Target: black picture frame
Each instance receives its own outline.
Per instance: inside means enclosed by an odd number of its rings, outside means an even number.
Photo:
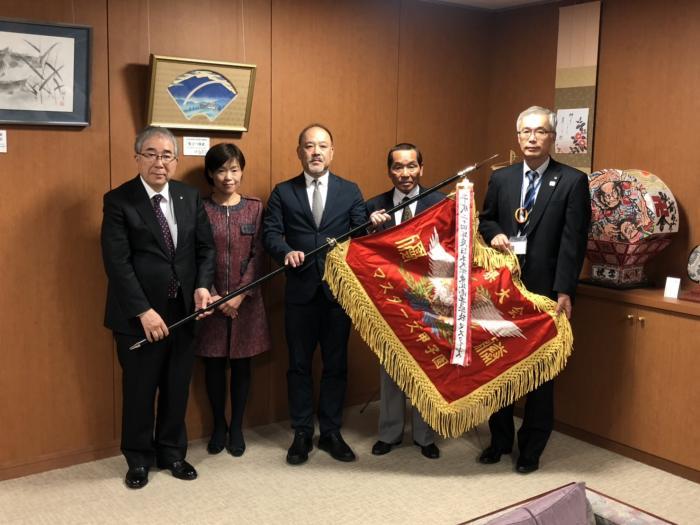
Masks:
[[[90,97],[92,28],[88,26],[50,23],[0,18],[0,124],[75,126],[90,126]],[[69,110],[53,109],[70,102]],[[69,48],[72,42],[72,58]],[[64,74],[72,69],[72,75]]]

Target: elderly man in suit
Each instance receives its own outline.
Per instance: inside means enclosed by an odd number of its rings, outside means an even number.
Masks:
[[[169,334],[167,326],[211,302],[209,290],[214,278],[215,249],[210,225],[197,190],[171,179],[177,169],[177,140],[167,128],[148,127],[138,135],[135,142],[135,159],[139,175],[105,195],[101,239],[103,259],[108,279],[105,325],[113,331],[122,370],[123,410],[121,448],[129,466],[125,481],[128,488],[137,489],[147,485],[149,469],[155,463],[159,468],[168,469],[177,478],[192,481],[198,473],[185,459],[187,448],[185,416],[194,357],[192,322]],[[128,348],[144,336],[151,343],[135,351]]]
[[[312,124],[301,131],[298,140],[297,154],[303,169],[301,174],[276,186],[269,197],[263,236],[265,247],[274,260],[287,266],[285,294],[285,331],[289,356],[287,379],[290,416],[295,435],[286,457],[288,464],[295,465],[305,463],[311,450],[314,430],[313,401],[312,359],[316,346],[320,344],[323,366],[318,404],[320,435],[318,446],[339,461],[353,461],[356,457],[341,435],[342,413],[347,381],[347,345],[351,321],[333,297],[324,280],[325,252],[306,261],[305,254],[325,243],[327,239],[337,237],[366,222],[367,210],[358,185],[339,177],[329,171],[334,152],[333,136],[322,124]]]
[[[414,144],[400,143],[390,149],[387,158],[388,175],[393,185],[392,189],[371,199],[366,203],[374,230],[383,230],[400,224],[445,198],[445,194],[434,192],[389,216],[385,211],[416,196],[424,190],[419,184],[423,173],[423,158],[421,152]],[[389,453],[393,447],[401,443],[404,431],[405,409],[406,399],[404,394],[383,368],[380,368],[380,409],[378,441],[372,446],[372,455],[383,455]],[[435,433],[414,407],[412,421],[413,443],[420,447],[422,455],[433,460],[439,458],[440,452],[435,443]]]
[[[490,179],[480,219],[479,229],[486,242],[500,251],[513,250],[520,259],[522,280],[528,290],[549,297],[557,302],[556,312],[570,317],[575,292],[585,253],[591,213],[588,179],[583,172],[555,161],[549,154],[556,132],[556,115],[548,109],[534,106],[522,112],[516,120],[517,135],[524,161],[494,172]],[[553,428],[553,381],[548,381],[527,396],[523,421],[518,433],[519,457],[516,464],[517,472],[525,474],[539,469],[539,460]],[[484,464],[498,463],[502,454],[511,453],[514,438],[513,405],[494,413],[489,420],[491,443],[481,454],[479,461]]]

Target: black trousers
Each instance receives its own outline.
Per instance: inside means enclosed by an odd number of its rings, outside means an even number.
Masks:
[[[129,466],[151,466],[155,463],[168,464],[185,458],[187,447],[185,419],[191,377],[194,360],[193,335],[193,322],[171,332],[170,336],[160,342],[147,344],[136,350],[129,350],[129,346],[142,338],[133,336],[114,333],[119,361],[122,368],[122,397],[123,403],[121,449]],[[163,317],[168,326],[184,316],[184,306],[181,297],[169,301],[168,310]]]
[[[302,430],[312,435],[314,430],[312,360],[316,346],[320,344],[323,367],[320,385],[318,416],[321,435],[340,430],[342,422],[342,411],[345,397],[347,381],[347,347],[350,330],[350,320],[338,303],[329,299],[320,286],[311,302],[304,304],[295,304],[287,303],[285,307],[285,330],[289,354],[289,367],[287,372],[289,409],[292,427],[296,430]]]
[[[527,395],[522,425],[518,431],[518,445],[520,457],[529,462],[534,462],[538,461],[545,447],[553,429],[554,410],[553,391],[553,381],[548,381]],[[510,405],[494,413],[489,420],[489,426],[491,433],[491,446],[503,452],[511,451],[514,440],[514,428],[513,413],[514,405]]]

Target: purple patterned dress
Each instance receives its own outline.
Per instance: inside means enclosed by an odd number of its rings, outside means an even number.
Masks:
[[[211,223],[217,253],[214,291],[222,296],[255,280],[261,275],[264,253],[262,242],[262,218],[263,206],[259,199],[252,197],[241,197],[240,203],[232,206],[220,206],[210,198],[204,199],[204,206]],[[200,324],[197,336],[196,355],[204,357],[227,357],[234,359],[254,356],[270,349],[270,336],[260,286],[245,293],[246,297],[240,305],[237,319],[232,319],[217,311],[210,316],[198,322]]]

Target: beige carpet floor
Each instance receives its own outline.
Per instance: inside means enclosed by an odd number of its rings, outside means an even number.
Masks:
[[[493,467],[477,464],[476,457],[488,440],[488,428],[483,426],[458,439],[439,441],[442,457],[434,461],[423,458],[407,432],[403,446],[383,457],[374,457],[370,452],[375,436],[378,408],[375,402],[361,415],[357,406],[347,409],[343,434],[358,456],[356,463],[342,464],[315,448],[305,466],[289,467],[283,459],[292,436],[287,424],[273,424],[246,431],[248,450],[238,459],[224,453],[210,457],[205,450],[206,441],[192,442],[188,458],[199,470],[199,479],[189,482],[174,479],[168,472],[152,471],[149,485],[138,492],[124,488],[125,463],[120,456],[7,481],[0,482],[0,524],[88,524],[113,523],[180,524],[407,524],[455,524],[572,481],[584,481],[592,488],[680,524],[700,524],[700,485],[558,433],[553,435],[543,457],[540,471],[525,476],[515,473],[509,456]]]

